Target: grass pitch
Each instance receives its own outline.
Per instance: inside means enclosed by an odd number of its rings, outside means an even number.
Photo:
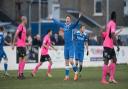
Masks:
[[[38,71],[37,75],[35,77],[31,77],[30,73],[32,72],[29,70],[25,71],[26,79],[24,80],[18,80],[16,77],[17,71],[9,71],[10,75],[10,77],[4,77],[0,77],[0,89],[128,89],[128,65],[117,65],[116,80],[120,83],[116,84],[103,85],[100,83],[101,75],[101,67],[93,68],[84,68],[82,72],[82,76],[78,81],[74,81],[73,78],[73,72],[71,68],[70,75],[70,80],[68,81],[64,81],[64,69],[56,69],[52,70],[53,77],[51,78],[47,78],[46,75],[46,70],[42,70],[42,69]],[[0,76],[2,76],[2,74],[0,74]]]

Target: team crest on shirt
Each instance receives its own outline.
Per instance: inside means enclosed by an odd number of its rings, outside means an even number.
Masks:
[[[65,22],[65,27],[66,27],[65,31],[71,30],[70,29],[71,22],[68,26]]]
[[[82,41],[84,40],[84,36],[80,37],[81,36],[77,36],[78,41],[79,40],[83,40]]]

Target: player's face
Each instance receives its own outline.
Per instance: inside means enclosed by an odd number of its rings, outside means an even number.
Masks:
[[[66,19],[66,23],[69,24],[71,23],[71,17],[67,16]]]
[[[23,20],[26,25],[27,23],[27,19],[25,19]]]
[[[52,36],[52,31],[50,31],[50,36]]]
[[[40,36],[35,37],[38,39],[36,40],[40,40]]]
[[[81,32],[84,32],[85,30],[85,26],[82,26],[81,28]]]

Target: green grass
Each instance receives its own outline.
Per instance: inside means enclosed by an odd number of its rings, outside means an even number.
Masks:
[[[119,83],[118,84],[114,84],[104,85],[100,84],[101,74],[101,67],[93,68],[84,68],[82,72],[82,76],[78,81],[74,81],[73,78],[73,71],[70,72],[70,79],[69,81],[65,81],[63,80],[64,76],[64,69],[55,69],[52,71],[53,75],[53,77],[51,78],[46,78],[46,74],[45,76],[46,70],[39,70],[36,76],[33,79],[30,75],[31,71],[25,71],[25,76],[26,74],[27,79],[23,80],[18,80],[16,77],[16,71],[9,71],[10,75],[10,77],[6,79],[2,78],[0,78],[0,89],[127,89],[128,87],[128,65],[118,65],[117,67],[116,78]]]

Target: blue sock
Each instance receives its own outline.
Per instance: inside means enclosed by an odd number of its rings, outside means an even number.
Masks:
[[[5,72],[7,72],[8,64],[6,63],[5,62],[4,67]]]
[[[66,76],[69,76],[69,66],[66,66],[65,73]]]
[[[78,69],[76,65],[72,65],[73,71],[76,72],[77,72]]]

